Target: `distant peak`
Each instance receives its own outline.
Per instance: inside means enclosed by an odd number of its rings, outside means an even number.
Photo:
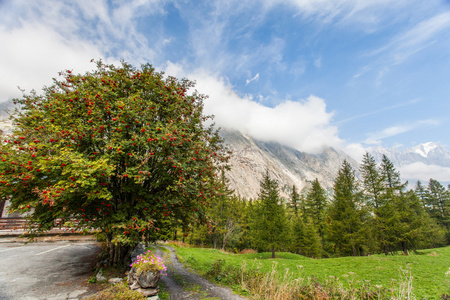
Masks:
[[[439,146],[436,143],[432,142],[428,142],[416,146],[412,148],[413,152],[414,152],[424,157],[428,157],[428,154],[433,150]]]

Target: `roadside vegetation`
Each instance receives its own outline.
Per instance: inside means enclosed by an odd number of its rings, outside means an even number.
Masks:
[[[450,247],[422,250],[409,256],[399,255],[375,255],[364,257],[347,257],[324,259],[314,259],[295,254],[282,252],[277,253],[277,259],[271,259],[271,252],[240,254],[235,254],[213,249],[188,247],[178,244],[175,251],[182,262],[214,282],[232,287],[235,291],[252,299],[441,299],[448,299],[450,292]]]

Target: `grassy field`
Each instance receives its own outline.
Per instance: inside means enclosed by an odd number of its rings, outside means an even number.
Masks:
[[[209,272],[214,261],[224,260],[226,265],[230,265],[239,268],[244,264],[249,268],[255,268],[259,267],[262,272],[270,272],[275,264],[279,275],[283,277],[287,269],[294,273],[290,280],[297,278],[309,278],[314,275],[321,283],[331,279],[337,280],[347,287],[365,284],[369,284],[378,288],[389,288],[396,286],[405,281],[405,270],[412,278],[413,292],[417,299],[439,299],[441,295],[445,293],[450,294],[450,275],[446,275],[450,267],[450,247],[438,248],[427,250],[422,250],[418,253],[407,256],[401,255],[376,255],[365,257],[349,257],[326,259],[313,259],[289,253],[277,253],[277,258],[274,260],[270,258],[270,253],[238,254],[233,254],[214,249],[198,248],[175,247],[180,260],[187,263],[201,274]]]

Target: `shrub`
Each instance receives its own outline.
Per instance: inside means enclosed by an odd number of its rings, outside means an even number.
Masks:
[[[242,254],[254,254],[258,253],[256,250],[252,249],[244,249],[239,253]]]
[[[86,298],[86,300],[135,300],[148,299],[136,291],[130,290],[125,282],[121,284],[117,284],[113,285],[106,289],[90,297]]]

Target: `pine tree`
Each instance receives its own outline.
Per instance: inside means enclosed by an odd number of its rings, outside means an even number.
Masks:
[[[303,244],[304,238],[304,230],[305,224],[304,226],[303,220],[301,216],[295,216],[291,221],[291,234],[292,238],[291,239],[291,247],[292,251],[298,254],[305,254],[303,247],[305,245]]]
[[[360,170],[365,193],[368,198],[369,202],[377,209],[381,204],[381,196],[384,190],[384,180],[383,176],[379,172],[376,162],[373,156],[366,152],[366,153],[363,157],[362,166],[361,164]]]
[[[300,201],[301,201],[300,196],[296,189],[296,187],[297,186],[293,185],[292,190],[290,197],[291,202],[290,205],[293,208],[295,217],[296,216],[298,216],[298,214],[299,208],[301,204]]]
[[[428,196],[428,192],[424,186],[422,185],[421,181],[417,181],[415,188],[415,192],[419,199],[424,209],[427,209]]]
[[[450,193],[441,183],[434,179],[430,179],[427,189],[428,191],[428,201],[427,205],[429,213],[433,218],[437,220],[438,224],[443,225],[448,231],[450,228]]]
[[[302,244],[302,249],[305,256],[316,258],[320,258],[322,254],[322,240],[316,227],[316,226],[311,217],[308,217],[304,226]]]
[[[354,171],[349,163],[345,160],[340,169],[334,184],[334,194],[330,209],[329,220],[328,234],[330,241],[334,243],[336,251],[338,255],[351,255],[356,256],[361,250],[365,237],[365,230],[363,226],[364,210],[361,208],[360,203],[362,197]]]
[[[385,184],[385,193],[389,196],[393,194],[399,194],[405,187],[407,183],[401,184],[400,173],[396,170],[394,165],[385,154],[384,156],[383,154],[382,159],[380,166],[380,172],[384,180]]]
[[[269,172],[267,169],[260,183],[260,188],[259,201],[255,203],[254,220],[252,230],[253,237],[257,245],[262,248],[268,248],[272,253],[272,258],[275,258],[275,250],[281,246],[285,239],[285,235],[287,228],[287,220],[284,206],[280,202],[278,183],[270,178]]]
[[[325,190],[321,186],[317,178],[313,182],[311,188],[308,192],[306,196],[306,214],[307,218],[311,218],[321,238],[324,238],[325,211],[327,204],[327,198]]]
[[[400,174],[396,169],[394,165],[385,154],[383,155],[379,170],[380,173],[384,181],[384,190],[382,194],[382,206],[378,208],[376,212],[377,220],[379,242],[382,249],[386,255],[391,251],[393,251],[397,249],[399,243],[401,243],[401,237],[405,230],[404,225],[401,220],[402,217],[398,208],[400,202],[406,200],[403,196],[403,192],[407,183],[401,184]]]
[[[396,230],[398,234],[397,239],[402,251],[406,256],[408,253],[408,249],[415,249],[435,243],[442,243],[442,233],[426,212],[421,203],[418,196],[412,190],[397,197],[395,203],[395,209],[398,214],[398,222],[396,225]]]

